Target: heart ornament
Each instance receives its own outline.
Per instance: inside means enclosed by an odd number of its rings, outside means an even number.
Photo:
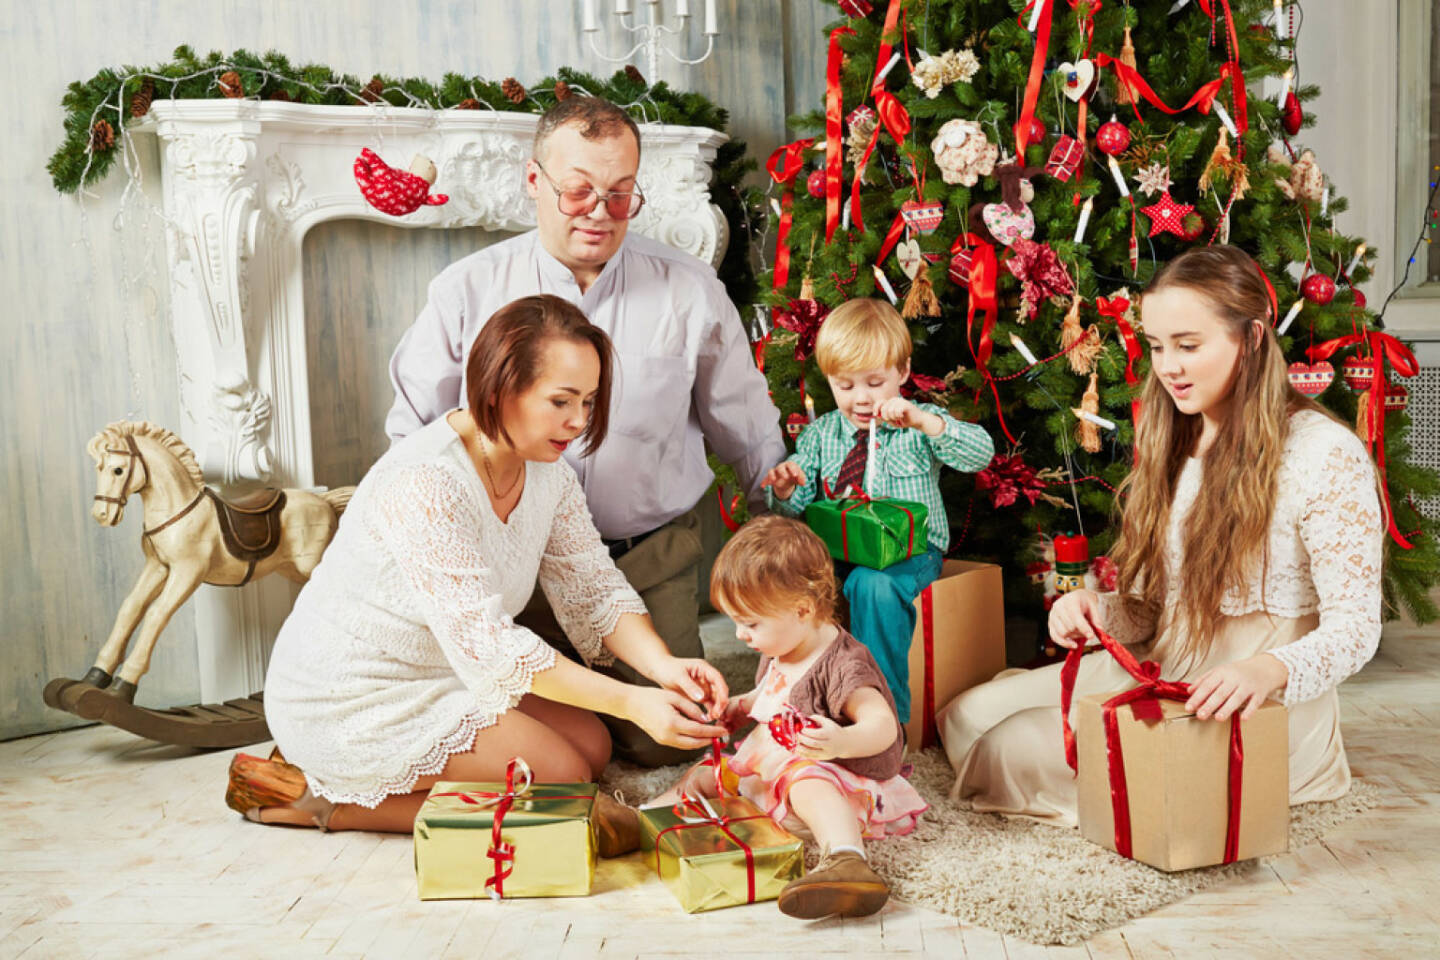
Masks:
[[[1033,213],[1028,206],[1024,206],[1017,212],[1004,203],[986,204],[981,212],[986,227],[999,243],[1009,248],[1018,238],[1030,239],[1034,234],[1036,225]]]
[[[1333,381],[1335,376],[1335,370],[1328,361],[1321,360],[1313,364],[1306,364],[1298,361],[1289,365],[1287,375],[1290,383],[1302,394],[1312,397],[1317,396],[1325,392]]]
[[[902,270],[909,279],[914,280],[924,264],[918,242],[912,238],[898,243],[896,247],[896,258]]]
[[[1088,97],[1095,88],[1097,77],[1094,63],[1086,58],[1075,63],[1067,62],[1058,65],[1057,74],[1062,78],[1064,95],[1073,102],[1077,102]]]

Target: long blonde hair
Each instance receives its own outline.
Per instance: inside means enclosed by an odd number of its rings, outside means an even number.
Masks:
[[[1178,609],[1167,612],[1181,619],[1184,653],[1204,653],[1213,639],[1225,593],[1249,583],[1258,561],[1262,582],[1267,571],[1269,531],[1291,415],[1301,409],[1329,412],[1294,389],[1287,378],[1287,364],[1272,328],[1274,317],[1264,278],[1254,259],[1236,247],[1218,245],[1188,250],[1165,266],[1146,288],[1145,295],[1173,288],[1187,289],[1204,299],[1240,348],[1231,388],[1228,419],[1204,457],[1204,478],[1183,533],[1184,587]],[[1118,567],[1117,588],[1124,603],[1154,622],[1165,608],[1167,576],[1165,559],[1171,506],[1186,458],[1195,454],[1203,423],[1201,415],[1180,412],[1152,368],[1143,386],[1133,468],[1120,487],[1123,503],[1121,531],[1110,555]],[[1254,332],[1257,323],[1263,332],[1257,341]]]

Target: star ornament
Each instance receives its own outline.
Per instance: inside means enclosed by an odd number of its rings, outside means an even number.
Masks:
[[[1167,190],[1171,187],[1171,180],[1168,166],[1156,161],[1140,169],[1136,175],[1136,179],[1139,184],[1139,188],[1148,197]]]
[[[1177,203],[1167,189],[1156,203],[1139,209],[1150,219],[1151,224],[1148,236],[1152,238],[1163,232],[1169,232],[1183,239],[1187,235],[1182,221],[1187,214],[1194,212],[1194,205]]]

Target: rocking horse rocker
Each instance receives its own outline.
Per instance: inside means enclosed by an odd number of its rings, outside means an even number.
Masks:
[[[237,501],[226,501],[205,485],[195,454],[172,432],[146,422],[121,421],[108,425],[90,441],[87,450],[96,463],[97,487],[91,514],[100,525],[117,526],[130,495],[139,494],[145,515],[141,545],[146,561],[93,665],[81,680],[53,679],[43,691],[46,704],[90,720],[98,720],[160,742],[210,748],[241,746],[269,739],[260,695],[210,705],[154,710],[133,705],[137,684],[148,669],[155,642],[175,612],[201,583],[238,587],[274,572],[300,583],[307,580],[333,536],[354,486],[318,494],[303,490],[266,488]],[[121,665],[129,638],[140,627],[133,650]]]

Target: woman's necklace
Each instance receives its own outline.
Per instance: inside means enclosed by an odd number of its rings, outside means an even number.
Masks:
[[[496,482],[488,452],[484,440],[480,438],[479,442],[482,458],[482,462],[486,475],[489,480],[492,493],[496,499],[503,500],[511,493],[522,477],[524,472],[523,462],[517,470],[514,478],[506,488],[502,491]]]

